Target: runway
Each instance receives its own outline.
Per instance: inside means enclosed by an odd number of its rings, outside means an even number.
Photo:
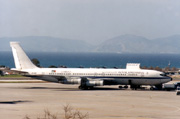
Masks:
[[[84,113],[88,113],[90,119],[179,119],[180,115],[180,96],[176,96],[176,91],[158,91],[140,90],[134,91],[129,89],[127,90],[121,90],[117,88],[119,86],[112,86],[100,87],[93,90],[79,90],[77,85],[67,85],[52,83],[0,83],[0,119],[23,119],[27,114],[33,119],[37,118],[44,113],[44,109],[49,109],[53,113],[57,113],[61,118],[63,114],[63,105],[69,104],[76,109],[77,109]]]

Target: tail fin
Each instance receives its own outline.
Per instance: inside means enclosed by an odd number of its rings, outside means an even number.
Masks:
[[[28,57],[18,42],[10,42],[10,45],[12,48],[13,55],[15,64],[17,70],[30,69],[39,68],[35,66]]]

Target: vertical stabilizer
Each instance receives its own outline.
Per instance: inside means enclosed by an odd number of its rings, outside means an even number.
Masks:
[[[30,69],[39,68],[35,66],[28,57],[18,42],[10,42],[10,45],[12,48],[13,55],[15,64],[17,70]]]

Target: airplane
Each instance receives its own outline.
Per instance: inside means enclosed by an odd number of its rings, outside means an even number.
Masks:
[[[42,80],[52,82],[66,84],[77,84],[79,85],[79,89],[83,90],[92,89],[96,86],[113,85],[124,85],[124,88],[128,88],[128,85],[130,85],[130,88],[135,90],[143,85],[149,85],[153,87],[156,86],[156,88],[161,89],[162,89],[162,84],[168,82],[172,80],[172,78],[167,76],[165,73],[159,71],[143,69],[140,68],[140,64],[136,63],[127,63],[126,68],[127,69],[118,69],[108,68],[104,69],[100,68],[40,68],[34,65],[21,47],[19,42],[10,42],[10,47],[11,45],[15,64],[15,68],[10,69],[14,71],[20,72],[25,76],[31,77]],[[123,86],[119,86],[120,89]]]

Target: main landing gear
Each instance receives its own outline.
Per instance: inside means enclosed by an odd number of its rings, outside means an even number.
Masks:
[[[91,90],[95,87],[91,86],[79,86],[79,89],[84,90]]]
[[[124,86],[119,86],[119,89],[128,89],[128,86],[126,85]]]
[[[93,86],[87,86],[87,80],[88,82],[87,78],[82,78],[81,81],[81,86],[80,84],[79,89],[84,90],[90,90],[94,88]]]
[[[130,88],[133,90],[141,89],[141,86],[139,85],[130,85]]]

